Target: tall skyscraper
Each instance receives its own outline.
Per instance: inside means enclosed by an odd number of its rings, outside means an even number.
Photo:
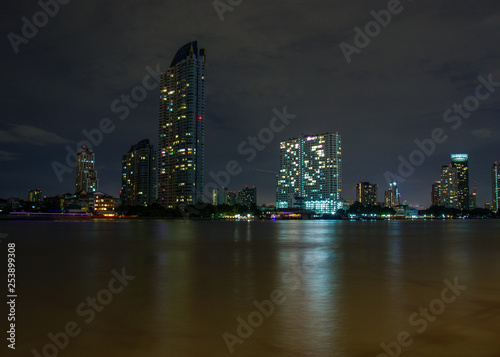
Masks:
[[[122,156],[122,184],[120,196],[122,204],[127,205],[141,205],[146,206],[155,203],[157,194],[156,183],[157,162],[156,161],[156,152],[154,148],[147,139],[141,141],[137,144],[132,146],[128,152]]]
[[[378,204],[377,197],[378,185],[367,182],[361,182],[356,185],[356,201],[361,203],[364,205],[374,206]]]
[[[470,190],[469,185],[469,178],[468,155],[466,154],[451,154],[451,165],[456,169],[457,173],[457,199],[458,209],[465,210],[469,209],[469,194]]]
[[[400,194],[398,186],[398,183],[395,181],[391,183],[390,182],[388,191],[385,192],[385,206],[391,208],[398,207],[400,204]]]
[[[176,54],[168,70],[161,75],[161,87],[159,111],[159,143],[158,166],[158,197],[161,204],[167,207],[172,207],[182,204],[194,204],[203,201],[204,175],[204,134],[205,112],[205,66],[206,58],[204,49],[199,49],[196,41],[184,45]]]
[[[335,214],[338,209],[342,208],[342,170],[341,147],[341,136],[337,133],[327,133],[288,140],[280,143],[280,171],[277,177],[277,208],[301,207],[315,211],[319,214]]]
[[[441,202],[441,181],[436,181],[436,182],[432,184],[431,201],[431,205],[434,206],[439,206]]]
[[[95,164],[95,154],[92,150],[85,146],[78,150],[76,157],[77,158],[76,167],[76,182],[75,186],[76,192],[84,191],[88,193],[98,191],[98,186],[97,171],[94,170]]]
[[[459,208],[457,191],[458,193],[458,180],[457,169],[451,165],[447,166],[442,166],[441,172],[440,199],[440,204],[438,205],[448,208]]]
[[[500,208],[500,163],[496,162],[497,163],[493,164],[492,171],[492,208],[493,212],[498,212]]]

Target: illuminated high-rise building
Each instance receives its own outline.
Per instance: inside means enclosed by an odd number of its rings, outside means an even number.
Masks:
[[[474,185],[472,194],[470,196],[469,205],[469,209],[472,210],[476,209],[477,207],[477,183],[478,182],[474,181]]]
[[[447,166],[442,166],[441,172],[440,199],[440,204],[438,205],[448,208],[459,208],[458,197],[458,178],[457,169],[451,165]]]
[[[237,193],[233,191],[229,191],[227,195],[227,204],[232,206],[237,204]]]
[[[457,198],[457,208],[463,210],[469,209],[469,194],[470,190],[469,185],[469,175],[468,154],[451,154],[451,165],[456,169],[457,173],[457,190],[456,194]]]
[[[122,156],[122,183],[120,197],[122,204],[131,206],[138,205],[146,206],[156,202],[156,174],[157,170],[156,153],[154,148],[147,139],[141,141],[137,144],[132,146],[128,152]]]
[[[93,192],[98,191],[98,186],[97,171],[95,171],[95,155],[94,151],[85,146],[78,150],[76,157],[76,179],[75,188],[77,193],[83,191],[89,193]]]
[[[335,214],[338,209],[342,208],[342,170],[341,147],[341,136],[337,133],[326,133],[321,135],[307,136],[296,139],[291,139],[280,143],[280,171],[277,177],[277,208],[301,207],[314,211],[318,214]]]
[[[249,206],[252,204],[257,204],[257,191],[256,187],[252,187],[250,188],[246,186],[245,188],[238,192],[237,203],[244,206]]]
[[[399,206],[400,204],[400,194],[398,186],[398,183],[395,181],[389,184],[389,188],[385,193],[385,206],[390,208],[394,208]]]
[[[361,182],[356,185],[356,201],[361,203],[364,205],[373,206],[377,205],[377,197],[378,185],[367,182]]]
[[[40,204],[42,201],[42,191],[39,189],[28,190],[28,201],[34,203]]]
[[[213,200],[212,204],[215,205],[224,205],[228,204],[228,194],[229,192],[227,188],[221,187],[223,188],[218,188],[213,190]]]
[[[441,201],[441,181],[434,181],[436,182],[432,184],[431,199],[431,206],[439,206]]]
[[[184,204],[194,204],[203,201],[204,173],[204,134],[205,112],[205,66],[206,58],[204,49],[199,49],[196,41],[184,45],[176,54],[168,70],[161,74],[159,121],[158,185],[158,197],[161,204],[167,207],[172,207]]]
[[[497,163],[493,164],[492,171],[492,203],[491,205],[493,212],[498,212],[500,208],[500,163],[496,162]]]

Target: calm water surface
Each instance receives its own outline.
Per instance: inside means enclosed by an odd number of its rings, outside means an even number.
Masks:
[[[47,334],[61,332],[69,321],[74,321],[81,330],[57,356],[136,356],[215,357],[232,356],[223,336],[232,335],[233,356],[335,356],[386,357],[381,342],[391,347],[395,356],[401,347],[401,356],[436,356],[472,357],[500,356],[500,221],[368,222],[302,221],[290,222],[176,222],[138,221],[49,222],[0,222],[0,233],[10,234],[0,245],[3,262],[6,258],[7,242],[16,242],[17,266],[17,348],[15,352],[1,346],[2,355],[33,356],[32,348],[40,352],[50,341]],[[91,316],[77,312],[78,306],[108,287],[113,270],[120,271],[136,277],[118,294],[101,296],[108,304],[88,323],[84,321]],[[264,317],[253,303],[280,296],[282,303]],[[444,296],[450,303],[442,302],[442,291],[456,279],[462,287],[457,297],[448,289]],[[421,307],[429,309],[428,319],[415,315]],[[256,326],[241,327],[239,321],[249,320]],[[406,346],[394,343],[402,332]]]

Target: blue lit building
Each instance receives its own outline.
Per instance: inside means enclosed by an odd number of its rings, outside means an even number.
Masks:
[[[276,208],[289,208],[296,207],[314,211],[318,214],[335,214],[338,209],[342,208],[342,170],[341,147],[341,136],[337,133],[327,133],[318,135],[305,136],[288,140],[280,143],[280,169],[277,179]]]

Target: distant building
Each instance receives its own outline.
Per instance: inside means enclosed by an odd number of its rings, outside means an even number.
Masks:
[[[489,210],[493,210],[492,204],[490,202],[486,202],[484,206],[484,208]]]
[[[204,136],[205,110],[205,70],[206,54],[205,49],[198,49],[198,43],[194,41],[185,45],[179,49],[170,65],[169,69],[161,74],[159,118],[158,186],[158,200],[163,206],[171,208],[182,204],[195,204],[203,201],[204,175]]]
[[[314,211],[318,214],[334,214],[343,207],[342,194],[342,171],[341,136],[337,133],[327,133],[319,135],[305,136],[300,138],[292,139],[280,143],[280,171],[277,177],[276,208],[287,208],[296,207]]]
[[[451,165],[447,166],[442,166],[441,172],[440,199],[440,206],[443,206],[447,208],[452,208],[459,209],[458,196],[458,180],[457,169]]]
[[[385,192],[385,206],[390,208],[394,208],[399,206],[400,204],[400,194],[398,186],[398,183],[394,181],[394,182],[390,183],[388,191]]]
[[[218,188],[213,190],[213,200],[212,204],[215,205],[224,205],[228,204],[228,193],[229,193],[227,188]]]
[[[39,189],[35,189],[31,190],[28,190],[28,201],[32,203],[41,204],[42,200],[42,191]]]
[[[474,184],[473,192],[470,196],[469,203],[469,209],[472,210],[476,209],[477,207],[477,184],[475,181]]]
[[[19,209],[21,206],[21,199],[17,197],[11,197],[8,199],[8,203],[7,208],[9,208],[13,210]]]
[[[377,205],[378,199],[377,195],[378,185],[367,182],[361,182],[356,185],[356,201],[361,203],[364,205],[374,206]]]
[[[246,206],[249,206],[253,204],[257,204],[257,190],[255,187],[249,188],[250,187],[246,187],[239,191],[237,200],[238,204]]]
[[[115,209],[115,200],[113,196],[100,192],[93,192],[89,197],[89,205],[91,209],[97,214],[101,214],[105,212],[113,212]]]
[[[492,209],[494,212],[498,212],[500,208],[500,163],[496,162],[497,163],[493,164],[492,171]]]
[[[132,206],[137,205],[146,206],[155,203],[157,191],[156,182],[157,163],[156,162],[156,152],[154,148],[147,139],[141,141],[137,144],[132,146],[128,152],[122,156],[122,182],[120,196],[122,204]]]
[[[227,197],[227,204],[233,206],[237,204],[237,196],[236,192],[232,191],[229,191]]]
[[[436,182],[432,184],[431,201],[431,206],[439,206],[441,201],[441,181],[436,181]]]
[[[75,192],[85,191],[86,192],[94,192],[98,190],[98,186],[97,171],[95,171],[95,155],[93,151],[85,146],[84,146],[77,152],[76,159],[77,157],[76,168],[76,175]]]
[[[115,201],[114,197],[105,193],[99,191],[88,193],[84,191],[81,191],[76,194],[64,196],[64,209],[70,212],[93,212],[97,214],[102,214],[105,212],[111,212],[115,210]]]
[[[457,208],[463,210],[469,209],[469,197],[470,193],[469,180],[469,169],[468,154],[451,154],[451,163],[452,167],[456,169],[457,181],[457,190],[456,194],[457,202]]]

